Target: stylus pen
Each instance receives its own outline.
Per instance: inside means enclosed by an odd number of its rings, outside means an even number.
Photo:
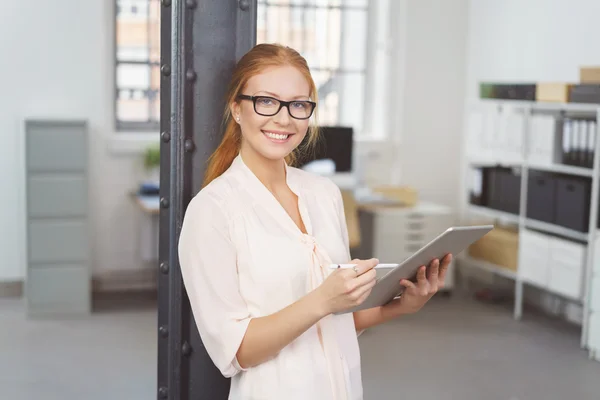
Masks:
[[[358,264],[331,264],[330,267],[332,269],[336,269],[340,268],[344,269],[351,268],[355,267]],[[380,263],[375,266],[376,269],[381,268],[394,268],[398,266],[400,264],[387,264],[383,263],[383,264]]]

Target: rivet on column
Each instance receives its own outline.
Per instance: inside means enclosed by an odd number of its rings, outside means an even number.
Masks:
[[[195,147],[195,146],[192,140],[190,139],[186,139],[185,142],[184,147],[186,152],[190,152],[194,151]]]

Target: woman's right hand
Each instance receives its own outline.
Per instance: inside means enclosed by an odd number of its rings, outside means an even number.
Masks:
[[[319,301],[324,309],[326,315],[342,311],[359,305],[363,303],[369,295],[376,282],[376,270],[373,268],[380,262],[376,259],[364,260],[353,259],[350,263],[357,265],[357,270],[350,268],[342,268],[334,270],[316,290],[319,297]]]

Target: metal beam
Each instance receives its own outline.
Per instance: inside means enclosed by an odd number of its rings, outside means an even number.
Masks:
[[[185,209],[192,197],[201,187],[207,159],[221,140],[221,125],[226,90],[235,62],[256,43],[256,0],[161,0],[161,154],[159,271],[158,288],[158,367],[157,398],[173,400],[226,400],[229,392],[229,381],[222,377],[205,351],[198,333],[183,284],[177,256],[177,244]]]

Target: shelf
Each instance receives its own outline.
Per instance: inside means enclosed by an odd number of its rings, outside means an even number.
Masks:
[[[511,223],[519,224],[519,216],[515,214],[510,213],[492,209],[487,207],[469,204],[468,211],[488,218],[494,219],[498,219]]]
[[[570,175],[586,177],[592,177],[594,171],[590,168],[580,167],[568,166],[570,165],[555,164],[543,165],[529,164],[527,168],[541,171],[561,173]]]
[[[475,259],[469,256],[465,252],[457,257],[459,263],[463,263],[470,267],[479,268],[498,275],[511,279],[516,279],[517,273],[504,267],[496,265],[492,263],[483,260]]]
[[[557,225],[531,219],[525,219],[525,227],[538,230],[545,233],[554,234],[568,238],[585,242],[588,242],[588,234]],[[469,204],[467,209],[471,213],[477,214],[490,219],[498,219],[510,223],[519,224],[519,215],[496,210],[486,207],[473,205]]]
[[[468,165],[475,167],[495,167],[497,166],[509,168],[517,168],[522,167],[524,161],[520,160],[501,160],[499,159],[495,160],[491,160],[487,157],[485,160],[471,159],[468,160]]]
[[[525,226],[528,228],[535,229],[547,233],[554,234],[568,238],[585,242],[589,241],[588,240],[588,234],[574,230],[566,228],[561,226],[539,221],[531,219],[526,219]]]
[[[596,113],[600,108],[600,104],[586,103],[571,103],[549,102],[542,102],[523,100],[486,99],[478,99],[482,104],[497,105],[504,105],[513,107],[530,108],[533,110],[546,111],[565,111],[589,113]]]
[[[596,113],[600,108],[600,104],[574,103],[568,103],[536,102],[532,102],[533,109],[545,111],[564,111],[583,112]]]
[[[580,167],[558,164],[540,164],[532,163],[528,165],[528,169],[565,174],[569,175],[587,177],[592,177],[593,173],[593,169],[584,167]],[[495,167],[497,166],[509,168],[518,168],[523,166],[523,161],[510,161],[496,160],[492,161],[488,160],[480,160],[470,159],[468,162],[469,166],[476,167]]]

